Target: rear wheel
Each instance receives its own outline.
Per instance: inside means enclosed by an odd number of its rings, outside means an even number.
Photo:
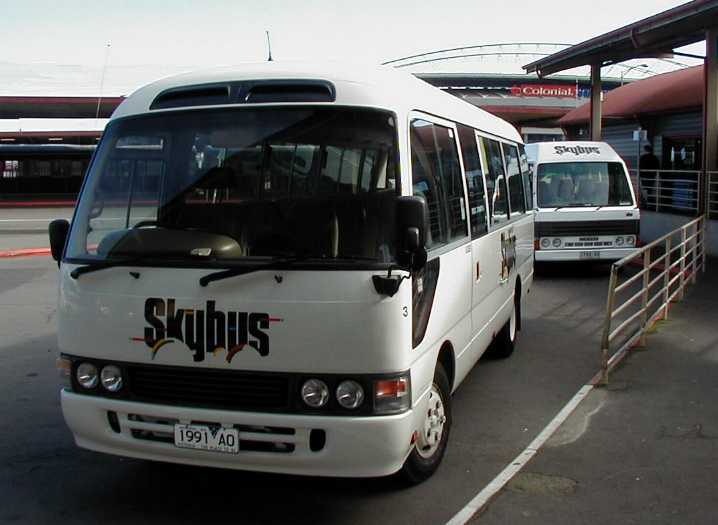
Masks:
[[[514,305],[510,317],[497,335],[486,353],[489,358],[500,359],[504,359],[510,357],[514,350],[520,324],[520,297],[518,289],[514,301]]]
[[[437,364],[430,392],[423,424],[419,430],[415,446],[406,461],[401,472],[405,480],[412,484],[417,484],[427,479],[437,470],[445,454],[451,426],[451,405],[449,380],[442,364]]]

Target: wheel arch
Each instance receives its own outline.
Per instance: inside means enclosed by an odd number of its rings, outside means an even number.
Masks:
[[[521,277],[517,276],[515,284],[514,297],[514,302],[516,310],[516,328],[519,332],[522,328],[521,324],[522,322],[521,308],[522,304],[522,286]]]
[[[447,374],[449,382],[450,391],[453,391],[454,387],[456,362],[455,357],[454,348],[450,341],[446,340],[442,345],[438,353],[437,364],[441,364]]]

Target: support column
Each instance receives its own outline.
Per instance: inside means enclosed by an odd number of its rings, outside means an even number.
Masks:
[[[591,64],[591,87],[590,110],[590,139],[593,141],[597,141],[601,140],[601,132],[602,128],[601,123],[601,96],[602,92],[601,87],[601,64]]]
[[[705,95],[703,106],[704,112],[703,162],[704,170],[709,171],[718,171],[718,26],[706,31],[706,57],[704,63]],[[708,204],[707,196],[709,179],[708,174],[704,173],[703,183],[701,187],[702,193],[701,198],[702,208],[707,214]],[[718,174],[714,174],[712,180],[718,181]]]

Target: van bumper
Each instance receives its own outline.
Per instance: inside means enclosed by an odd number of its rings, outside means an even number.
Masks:
[[[631,247],[632,248],[589,250],[535,250],[535,261],[584,261],[588,262],[593,261],[600,261],[619,260],[635,252],[637,248]]]
[[[279,473],[344,477],[374,477],[392,474],[400,469],[413,447],[410,443],[418,413],[415,409],[398,415],[367,417],[314,416],[244,412],[170,406],[118,400],[80,394],[65,389],[60,393],[63,415],[79,447],[104,453],[141,459],[222,468]],[[239,427],[240,451],[234,454],[177,448],[173,441],[174,425],[177,421],[183,423],[198,422]],[[317,452],[310,449],[311,430],[324,431],[325,445]],[[243,450],[242,441],[265,444],[263,451]],[[114,413],[116,418],[115,431],[110,423],[109,413]],[[294,445],[294,451],[286,452],[287,444]]]

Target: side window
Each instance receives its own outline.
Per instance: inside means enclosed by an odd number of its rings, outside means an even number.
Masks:
[[[458,124],[458,130],[461,147],[467,185],[469,209],[469,215],[471,226],[471,233],[473,240],[487,233],[488,229],[486,208],[485,201],[485,191],[483,173],[477,145],[475,132],[472,128]]]
[[[486,176],[486,188],[489,205],[489,212],[491,219],[491,224],[496,225],[507,221],[509,217],[505,169],[504,168],[501,146],[497,141],[481,137],[480,140],[480,146],[482,153],[486,160],[487,171]]]
[[[519,158],[517,146],[504,143],[502,144],[506,166],[510,201],[511,214],[521,214],[525,212],[525,207],[524,186],[519,165]]]
[[[524,144],[519,144],[519,155],[520,167],[524,184],[524,189],[526,200],[526,209],[530,210],[534,208],[533,199],[533,174],[526,154]]]
[[[426,241],[427,249],[451,242],[467,235],[466,218],[463,197],[463,186],[456,142],[453,130],[422,120],[412,120],[410,133],[412,164],[413,190],[414,195],[421,196],[426,200],[429,212],[429,228]]]

